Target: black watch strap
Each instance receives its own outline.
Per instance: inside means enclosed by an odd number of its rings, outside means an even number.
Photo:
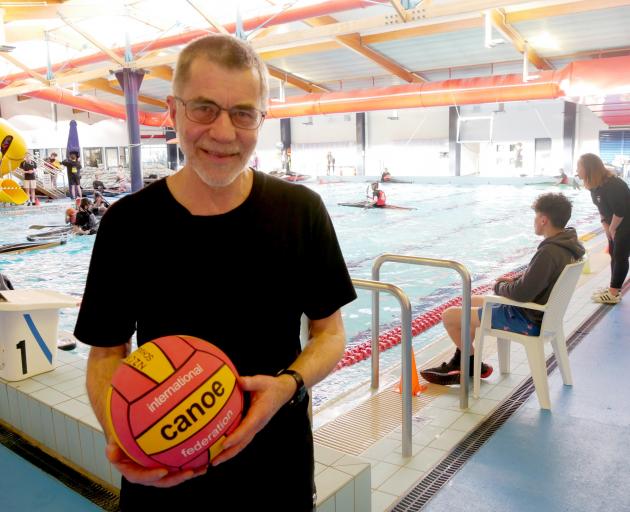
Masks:
[[[303,378],[300,373],[294,370],[288,369],[284,369],[277,373],[277,377],[284,374],[292,376],[296,383],[296,390],[290,401],[289,400],[288,405],[294,405],[301,402],[303,400],[307,393]]]

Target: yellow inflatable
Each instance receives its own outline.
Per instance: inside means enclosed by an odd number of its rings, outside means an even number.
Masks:
[[[24,139],[18,131],[14,128],[4,119],[0,119],[0,177],[18,168],[27,152],[27,147]],[[16,182],[10,179],[5,179],[0,182],[0,202],[5,202],[21,204],[28,200],[28,195],[24,192]]]
[[[29,197],[26,193],[20,186],[18,183],[10,179],[4,179],[0,181],[0,202],[6,202],[18,204],[22,204],[27,201]]]

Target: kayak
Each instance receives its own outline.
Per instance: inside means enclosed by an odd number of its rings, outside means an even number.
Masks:
[[[356,207],[367,209],[387,209],[410,210],[414,210],[417,208],[410,207],[406,207],[394,205],[387,204],[383,206],[378,207],[371,201],[360,201],[358,202],[347,202],[337,203],[341,206]]]
[[[8,254],[9,253],[20,253],[29,251],[49,248],[58,246],[66,243],[66,240],[57,238],[56,240],[45,241],[35,242],[26,242],[10,244],[7,244],[0,246],[0,253]]]
[[[52,227],[49,229],[42,230],[36,233],[27,235],[27,240],[32,242],[39,241],[52,240],[61,238],[66,237],[72,232],[72,226],[62,226],[58,227]]]

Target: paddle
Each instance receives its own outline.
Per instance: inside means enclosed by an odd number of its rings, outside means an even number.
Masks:
[[[34,224],[36,225],[32,225],[27,229],[40,229],[49,228],[64,227],[67,225],[65,224],[44,225],[40,225]]]

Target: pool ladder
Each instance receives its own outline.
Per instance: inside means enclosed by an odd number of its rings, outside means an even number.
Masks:
[[[372,280],[358,279],[351,279],[356,289],[372,290],[372,295],[371,386],[374,390],[379,388],[379,369],[380,365],[379,352],[379,298],[381,292],[389,293],[397,299],[401,307],[401,336],[402,388],[402,455],[409,458],[412,454],[412,371],[416,371],[412,362],[412,329],[411,306],[408,296],[398,286],[380,281],[380,268],[386,262],[392,262],[432,267],[449,268],[457,271],[462,280],[462,309],[463,313],[461,323],[462,333],[460,389],[460,409],[468,409],[469,379],[470,327],[471,289],[471,277],[466,267],[456,261],[389,254],[384,254],[376,258],[372,266]]]

